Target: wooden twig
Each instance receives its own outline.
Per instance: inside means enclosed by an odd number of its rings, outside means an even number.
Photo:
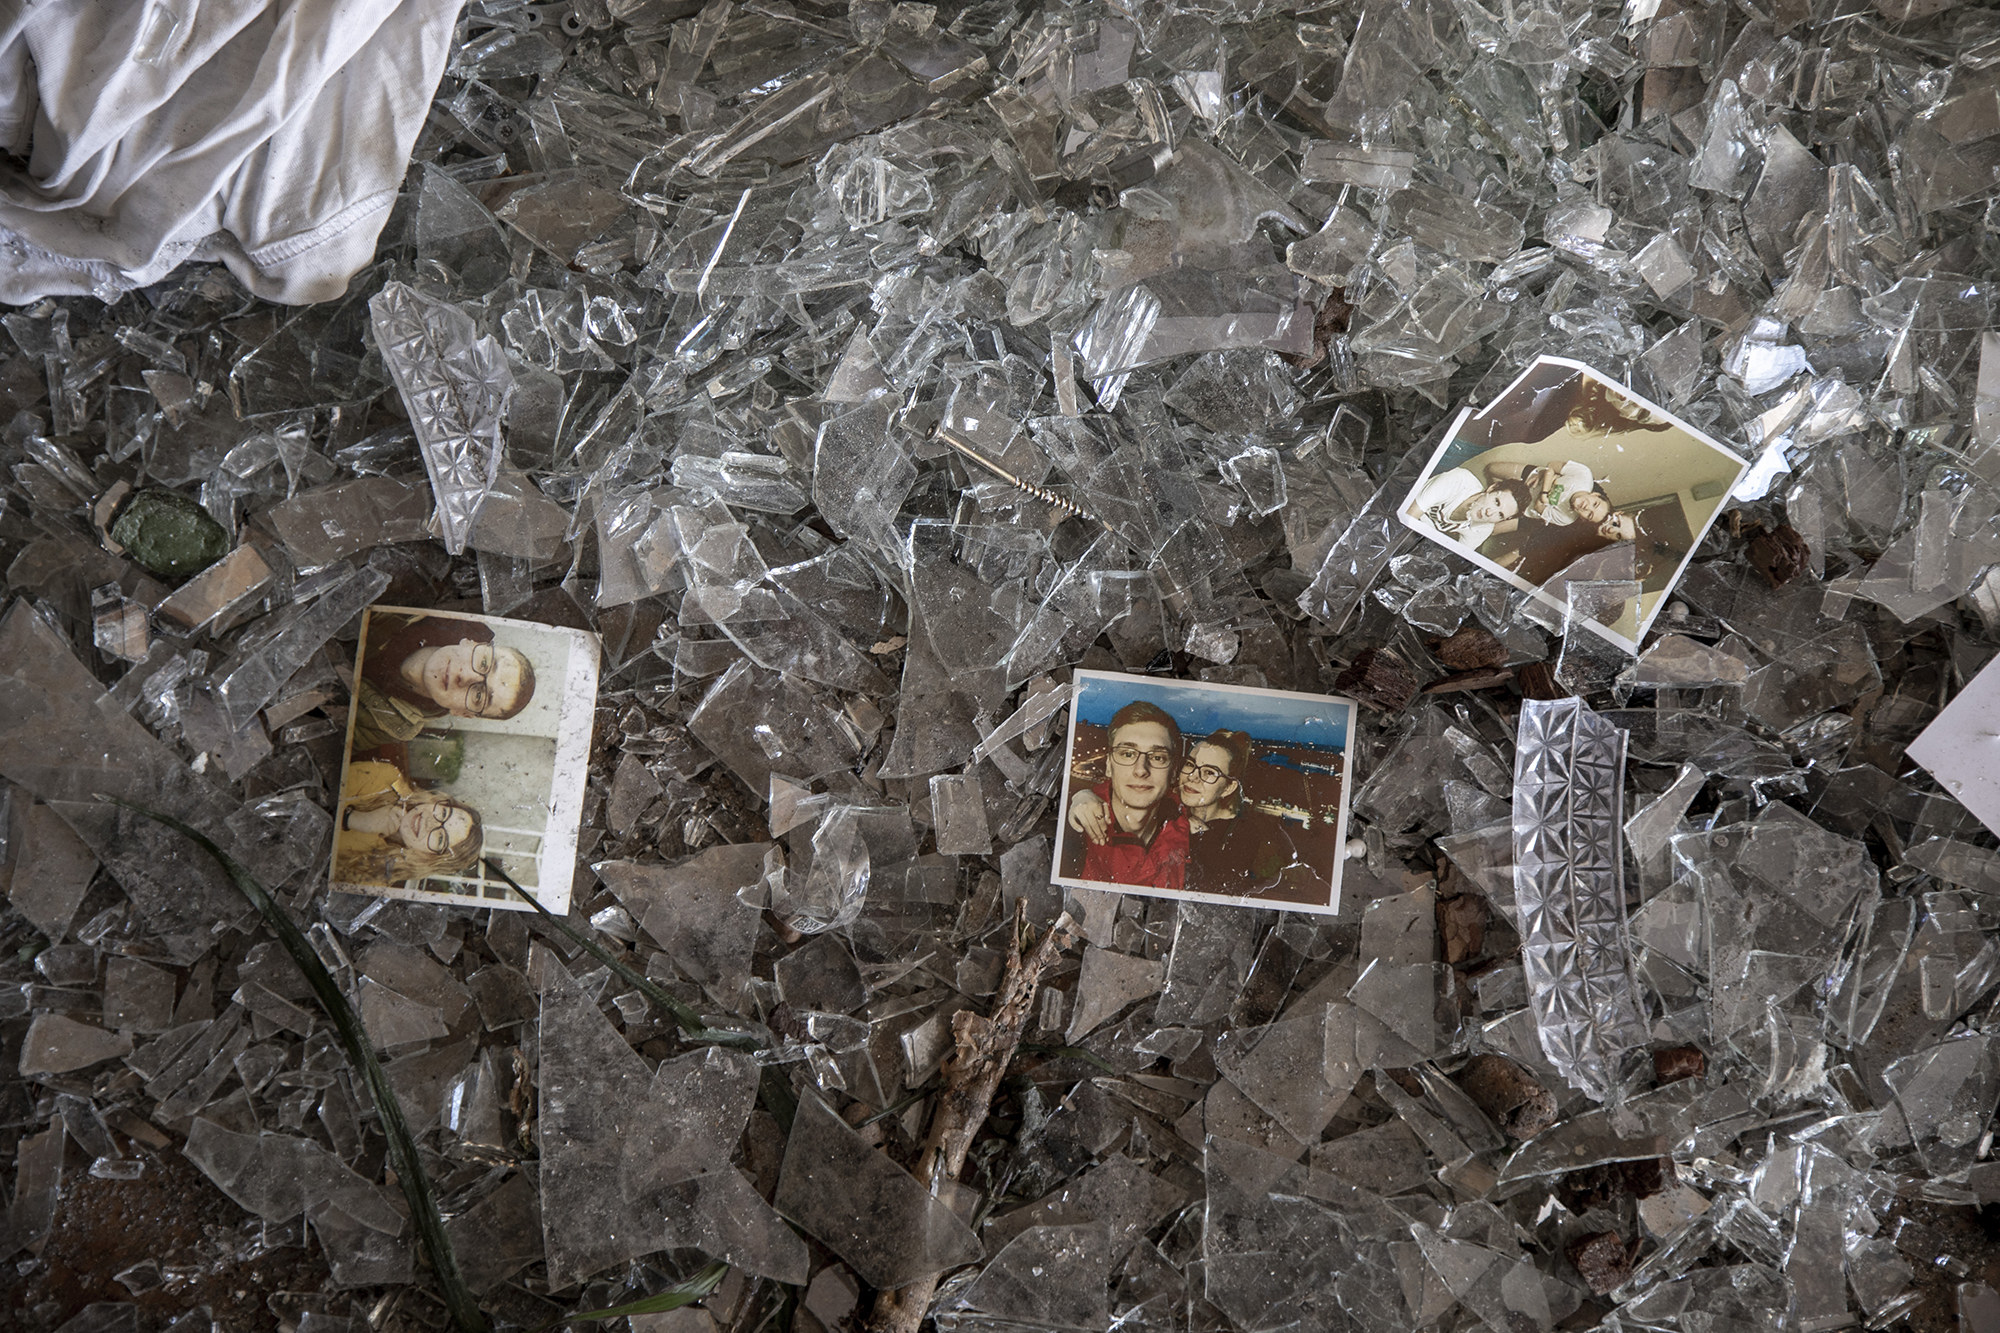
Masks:
[[[927,1190],[958,1176],[975,1138],[986,1120],[993,1098],[1023,1035],[1043,974],[1065,944],[1074,922],[1064,913],[1030,950],[1026,945],[1025,900],[1017,908],[1014,948],[1010,952],[1003,983],[990,1018],[962,1010],[954,1019],[955,1049],[940,1068],[944,1080],[914,1171]],[[866,1326],[867,1333],[916,1333],[935,1294],[939,1279],[934,1275],[904,1287],[879,1291]]]

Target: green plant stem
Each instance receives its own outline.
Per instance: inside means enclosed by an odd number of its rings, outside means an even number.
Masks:
[[[538,1327],[534,1333],[545,1333],[549,1329],[571,1322],[604,1320],[636,1314],[669,1312],[702,1299],[714,1291],[728,1271],[728,1265],[719,1261],[710,1264],[694,1277],[656,1294],[614,1307],[583,1312],[562,1316]]]
[[[256,909],[304,975],[318,1002],[333,1024],[345,1054],[366,1083],[387,1140],[389,1159],[410,1208],[417,1233],[438,1280],[452,1321],[460,1333],[485,1333],[486,1320],[460,1273],[433,1190],[394,1090],[375,1054],[359,1019],[299,927],[249,872],[206,836],[181,821],[125,801],[109,798],[118,804],[182,834],[213,858]]]

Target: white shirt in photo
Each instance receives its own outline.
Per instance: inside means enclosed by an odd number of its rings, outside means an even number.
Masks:
[[[1439,474],[1423,485],[1412,507],[1413,515],[1450,541],[1475,548],[1493,534],[1493,523],[1475,522],[1449,516],[1462,503],[1486,488],[1470,469],[1460,467]]]
[[[1566,461],[1553,471],[1553,478],[1547,501],[1539,504],[1531,511],[1532,515],[1548,523],[1566,526],[1578,520],[1571,503],[1575,495],[1592,491],[1596,480],[1589,467],[1574,461]]]

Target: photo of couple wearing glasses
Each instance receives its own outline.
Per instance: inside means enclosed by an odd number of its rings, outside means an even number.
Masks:
[[[364,616],[355,669],[349,735],[335,834],[331,879],[336,889],[424,900],[534,910],[487,868],[491,859],[553,911],[566,910],[596,685],[597,643],[581,631],[452,612],[374,606]]]
[[[1354,706],[1346,699],[1251,688],[1077,671],[1054,878],[1063,885],[1323,913],[1337,912],[1347,810],[1346,753]]]
[[[1591,624],[1603,637],[1634,651],[1746,466],[1743,460],[1677,417],[1580,363],[1546,356],[1529,365],[1486,409],[1461,413],[1399,511],[1402,523],[1563,610],[1570,581],[1636,583],[1633,594],[1601,607]]]

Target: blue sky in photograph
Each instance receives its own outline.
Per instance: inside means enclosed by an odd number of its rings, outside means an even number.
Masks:
[[[1245,731],[1254,738],[1277,742],[1294,742],[1345,751],[1349,706],[1325,696],[1240,693],[1202,683],[1122,676],[1110,678],[1080,678],[1075,710],[1080,719],[1105,727],[1118,709],[1137,698],[1156,704],[1173,716],[1185,735],[1199,737],[1223,727]]]

